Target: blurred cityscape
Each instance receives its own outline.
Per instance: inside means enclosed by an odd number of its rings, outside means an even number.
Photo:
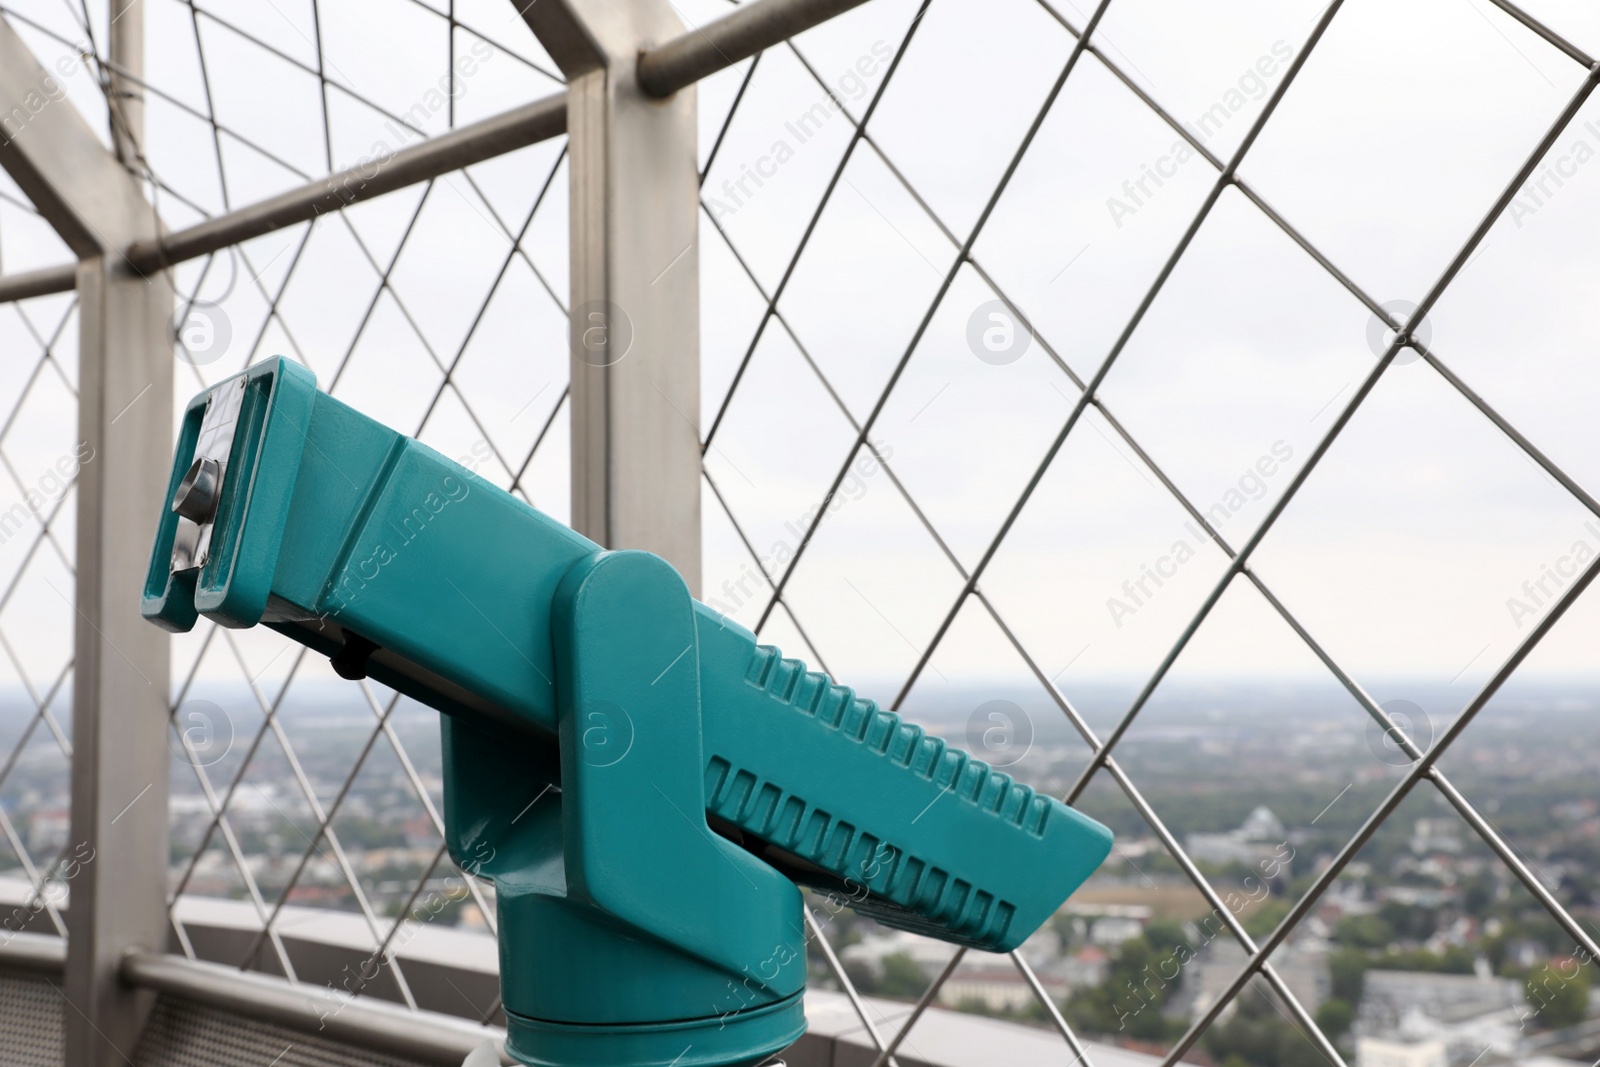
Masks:
[[[1246,962],[1230,920],[1260,940],[1273,929],[1405,773],[1410,760],[1341,692],[1308,684],[1215,681],[1164,694],[1146,707],[1117,748],[1117,761],[1211,884],[1231,916],[1209,905],[1129,800],[1104,773],[1093,778],[1076,806],[1116,830],[1117,845],[1105,866],[1020,951],[1068,1022],[1083,1037],[1161,1056],[1217,998]],[[1600,1008],[1590,961],[1437,791],[1424,781],[1372,836],[1270,960],[1278,975],[1355,1067],[1592,1066],[1600,1055]],[[169,890],[183,895],[257,901],[267,914],[282,904],[371,914],[387,926],[398,919],[489,932],[494,889],[465,879],[443,852],[436,816],[443,806],[437,715],[374,686],[355,704],[348,686],[290,684],[270,721],[252,696],[219,690],[181,705],[172,766]],[[1600,685],[1557,681],[1506,688],[1441,760],[1441,768],[1516,850],[1519,860],[1592,931],[1600,929]],[[1066,796],[1088,763],[1089,750],[1042,694],[948,690],[907,704],[908,715],[1048,794]],[[17,758],[1,795],[0,882],[16,886],[67,850],[67,761],[25,697],[0,708],[0,748]],[[951,959],[952,946],[883,928],[818,894],[809,902],[860,991],[882,999],[916,1000]],[[1184,1058],[1219,1067],[1310,1067],[1327,1061],[1259,977]],[[1050,1021],[1011,959],[970,952],[939,991],[941,1006],[1047,1027]],[[1460,709],[1462,696],[1395,685],[1409,699],[1384,705],[1424,749]],[[1077,707],[1103,738],[1127,703],[1126,686],[1085,687]],[[833,984],[824,956],[813,946],[813,983]],[[56,694],[52,725],[70,731],[69,702]]]

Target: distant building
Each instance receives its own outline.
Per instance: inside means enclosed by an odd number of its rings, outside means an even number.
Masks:
[[[906,955],[931,977],[942,970],[957,950],[956,946],[903,931],[890,931],[869,936],[857,943],[846,947],[839,954],[843,962],[853,962],[871,967],[875,971],[881,972],[884,958],[891,955]]]
[[[1104,916],[1094,920],[1090,928],[1089,937],[1092,944],[1108,947],[1118,946],[1129,940],[1139,937],[1143,933],[1144,924],[1138,919],[1114,916]]]
[[[1436,1042],[1444,1046],[1449,1063],[1455,1067],[1464,1067],[1488,1053],[1498,1058],[1487,1062],[1502,1062],[1514,1056],[1522,1036],[1521,1019],[1524,1001],[1522,984],[1516,980],[1482,974],[1465,975],[1379,970],[1367,971],[1364,994],[1354,1029],[1359,1036],[1403,1043]]]
[[[1221,833],[1193,833],[1186,836],[1186,850],[1194,861],[1220,865],[1236,863],[1256,868],[1271,862],[1275,876],[1290,877],[1287,857],[1293,854],[1280,849],[1288,837],[1285,826],[1272,811],[1264,806],[1257,806],[1237,829]]]
[[[1099,985],[1105,981],[1109,971],[1110,956],[1103,949],[1093,945],[1088,945],[1062,960],[1054,967],[1054,973],[1058,975],[1072,988],[1081,988]]]
[[[1330,982],[1327,944],[1317,939],[1287,941],[1272,954],[1272,965],[1292,995],[1313,1015],[1329,997]],[[1191,1016],[1198,1018],[1225,992],[1245,964],[1246,956],[1241,945],[1228,935],[1221,935],[1204,948],[1186,970],[1185,984]]]
[[[36,860],[47,854],[57,852],[66,845],[70,830],[70,811],[65,808],[47,808],[33,812],[28,824],[27,835],[27,848]]]
[[[1450,902],[1454,895],[1454,891],[1438,886],[1392,886],[1380,890],[1377,895],[1382,902],[1395,902],[1412,906],[1433,909],[1441,908]]]
[[[1397,1028],[1406,1014],[1414,1010],[1444,1022],[1462,1021],[1520,1005],[1523,1000],[1522,983],[1515,979],[1441,973],[1385,970],[1371,970],[1366,973],[1361,1019],[1369,1033]]]
[[[1023,1011],[1038,1000],[1036,994],[1015,963],[1007,956],[970,951],[939,991],[938,1002],[947,1006],[981,1003],[986,1010],[994,1013]],[[881,974],[885,957],[900,954],[911,959],[931,979],[943,970],[956,950],[953,945],[898,930],[872,935],[840,951],[842,960],[866,966]],[[1067,975],[1074,968],[1064,967],[1058,950],[1046,955],[1044,942],[1031,939],[1032,949],[1025,953],[1047,995],[1057,1004],[1064,1000],[1074,986]],[[1105,953],[1099,953],[1101,967],[1095,981],[1103,980]]]
[[[1331,996],[1331,977],[1328,963],[1329,949],[1327,943],[1317,939],[1306,938],[1286,943],[1274,952],[1272,959],[1273,966],[1293,996],[1313,1015]]]
[[[1059,935],[1052,924],[1046,923],[1019,946],[1018,951],[1029,964],[1037,969],[1054,964],[1061,956],[1062,943]]]
[[[1237,832],[1246,840],[1277,843],[1287,838],[1287,828],[1270,809],[1264,806],[1258,806],[1248,816]]]
[[[1459,853],[1463,847],[1459,821],[1439,818],[1420,818],[1415,821],[1410,844],[1411,851],[1418,855],[1440,852]]]
[[[1357,1041],[1355,1067],[1449,1067],[1446,1047],[1443,1041],[1431,1040],[1412,1042],[1397,1041],[1361,1036]]]
[[[1037,995],[1019,970],[1008,958],[984,953],[973,953],[966,956],[941,989],[938,998],[943,1005],[956,1006],[966,1003],[981,1003],[991,1012],[1020,1012],[1038,1002]],[[1053,1002],[1059,1004],[1070,991],[1069,985],[1062,979],[1053,975],[1038,974],[1040,984]]]
[[[1134,919],[1142,923],[1148,922],[1153,916],[1154,912],[1151,906],[1092,902],[1082,902],[1071,898],[1062,909],[1069,915],[1088,918],[1111,917]]]
[[[1064,909],[1065,913],[1073,918],[1073,939],[1085,938],[1092,944],[1113,948],[1141,934],[1153,915],[1152,908],[1142,905],[1080,902],[1069,900]]]

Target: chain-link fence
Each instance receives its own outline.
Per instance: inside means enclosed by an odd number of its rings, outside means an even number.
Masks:
[[[1056,988],[1018,951],[1015,976],[1080,1059],[1074,1001],[1110,997],[1097,1037],[1127,1037],[1174,1063],[1252,1000],[1268,1005],[1314,1061],[1344,1062],[1340,1036],[1299,979],[1301,939],[1393,825],[1451,823],[1455,848],[1497,865],[1496,887],[1548,915],[1581,959],[1600,951],[1586,905],[1495,823],[1496,797],[1464,794],[1449,753],[1510,679],[1590,668],[1595,501],[1582,405],[1595,395],[1581,279],[1593,277],[1596,20],[1578,7],[1465,0],[1220,5],[876,0],[700,85],[705,600],[767,639],[1111,822],[1123,837],[1100,903],[1164,888],[1190,927],[1142,989]],[[561,520],[568,516],[565,144],[556,138],[176,267],[178,399],[271,354],[301,360],[334,395],[437,448]],[[191,900],[231,896],[255,918],[241,966],[296,976],[283,933],[319,908],[357,916],[399,999],[417,1006],[394,948],[432,921],[494,929],[493,891],[454,868],[444,850],[435,716],[376,683],[339,684],[320,660],[275,634],[201,625],[174,647],[171,914],[181,944]],[[473,0],[225,6],[147,0],[143,177],[169,227],[194,223],[547,94],[562,79],[512,7]],[[0,854],[50,923],[72,860],[66,841],[74,472],[74,301],[58,294],[7,305],[1,458],[20,504],[0,513],[0,637],[16,707],[0,744]],[[96,6],[6,0],[0,9],[110,141],[117,103]],[[1170,779],[1210,773],[1247,801],[1268,778],[1290,778],[1308,805],[1293,834],[1274,819],[1233,836],[1198,827]],[[19,191],[0,188],[0,250],[7,274],[67,259]],[[912,1024],[890,1040],[830,941],[828,907],[811,912],[815,949],[887,1059],[917,1044]],[[954,953],[917,998],[913,1023],[972,962]],[[1203,710],[1234,742],[1175,741]],[[1180,984],[1193,994],[1178,1022],[1148,1025]],[[692,24],[723,13],[709,2],[682,10]],[[1262,706],[1261,684],[1296,679]]]

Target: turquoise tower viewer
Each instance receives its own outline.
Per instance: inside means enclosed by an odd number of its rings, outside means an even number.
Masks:
[[[840,894],[880,923],[980,949],[1006,952],[1031,935],[1106,858],[1110,831],[758,642],[747,630],[692,599],[675,570],[647,552],[608,552],[442,456],[318,391],[308,370],[276,358],[201,393],[186,409],[143,597],[144,616],[171,630],[189,630],[201,613],[225,627],[269,626],[328,656],[343,678],[371,677],[442,711],[447,844],[457,864],[495,882],[508,1051],[523,1063],[560,1067],[726,1067],[760,1062],[802,1034],[806,932],[798,884]]]

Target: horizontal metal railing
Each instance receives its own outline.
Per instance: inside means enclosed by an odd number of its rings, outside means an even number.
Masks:
[[[488,1040],[500,1049],[506,1034],[502,1028],[435,1011],[415,1010],[371,996],[356,997],[339,990],[332,980],[324,985],[291,982],[283,978],[170,954],[136,951],[124,957],[120,971],[122,980],[129,985],[221,1010],[242,1018],[283,1026],[294,1031],[370,1051],[387,1053],[446,1067],[458,1067],[465,1057]],[[18,931],[0,942],[0,971],[24,971],[59,978],[65,967],[66,941],[56,936]],[[514,1063],[502,1054],[502,1063]]]
[[[123,252],[129,266],[142,273],[152,273],[373,198],[560,136],[567,131],[567,94],[560,92],[384,156],[376,156],[268,199],[207,220],[153,241],[135,243]],[[639,83],[651,94],[662,98],[866,1],[862,0],[761,0],[642,54],[638,66]],[[76,280],[76,266],[70,264],[0,277],[0,304],[72,290]]]
[[[125,956],[120,973],[126,983],[203,1008],[215,1009],[243,1022],[265,1023],[351,1049],[395,1055],[407,1061],[457,1067],[486,1040],[495,1044],[502,1065],[514,1063],[503,1051],[504,1029],[437,1012],[413,1010],[365,995],[344,1001],[333,1011],[312,985],[174,955],[138,952]],[[883,1062],[871,1060],[881,1040],[921,1067],[973,1067],[972,1049],[983,1049],[984,1061],[1029,1064],[1051,1062],[1057,1044],[1047,1033],[1025,1026],[952,1011],[872,999],[857,1000],[836,992],[812,991],[807,993],[808,1032],[786,1057],[790,1064]],[[59,937],[23,932],[0,943],[0,982],[7,973],[33,973],[58,982],[65,963],[65,942]],[[1118,1065],[1155,1064],[1154,1058],[1118,1049]],[[876,1021],[871,1035],[861,1024],[858,1010]],[[1107,1049],[1091,1045],[1094,1062],[1104,1061]]]
[[[133,952],[123,958],[120,975],[128,984],[362,1048],[455,1067],[487,1040],[502,1049],[505,1031],[447,1015],[416,1010],[370,998],[319,999],[313,986],[169,954]],[[502,1063],[514,1063],[502,1052]]]

